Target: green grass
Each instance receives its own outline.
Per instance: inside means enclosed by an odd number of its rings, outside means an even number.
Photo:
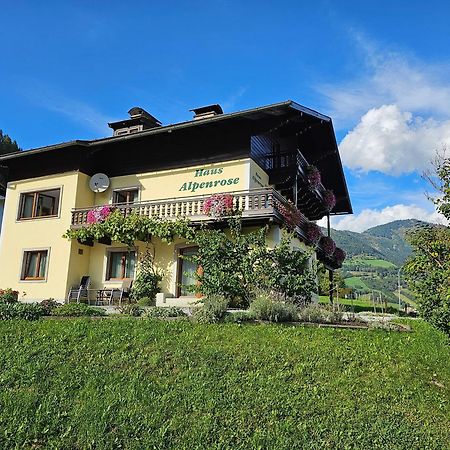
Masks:
[[[365,289],[369,290],[370,289],[368,285],[359,277],[353,276],[355,277],[350,277],[345,279],[345,285],[352,288],[357,289]]]
[[[360,258],[352,258],[349,262],[349,263],[354,264],[358,264],[370,266],[374,267],[387,268],[393,268],[397,267],[396,265],[391,262],[382,259]]]
[[[30,322],[0,321],[0,448],[71,449],[319,449],[327,448],[450,449],[450,348],[444,336],[421,321],[412,321],[413,333],[391,333],[383,331],[323,329],[268,325],[196,325],[183,321],[167,322],[133,319],[78,319]]]

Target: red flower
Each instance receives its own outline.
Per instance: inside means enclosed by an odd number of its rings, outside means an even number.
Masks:
[[[326,256],[332,256],[336,248],[336,245],[333,239],[327,236],[322,236],[319,244]]]
[[[203,214],[213,217],[218,218],[226,215],[230,215],[233,210],[233,196],[230,194],[215,194],[204,200],[203,206]]]

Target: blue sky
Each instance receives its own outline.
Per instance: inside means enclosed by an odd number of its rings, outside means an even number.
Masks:
[[[245,1],[210,0],[161,2],[77,1],[16,2],[0,1],[3,22],[0,31],[0,127],[26,149],[74,139],[89,139],[110,135],[106,122],[124,118],[130,106],[142,106],[166,124],[191,118],[190,107],[219,102],[228,112],[290,99],[330,115],[333,119],[356,215],[333,220],[334,227],[359,231],[384,222],[412,217],[433,221],[440,220],[423,194],[427,187],[420,176],[437,149],[450,142],[450,64],[449,29],[450,5],[446,2],[380,1],[376,2],[338,1]]]

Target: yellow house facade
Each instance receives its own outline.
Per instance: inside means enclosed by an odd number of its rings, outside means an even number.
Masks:
[[[117,242],[93,242],[88,245],[62,237],[67,229],[89,226],[87,215],[98,206],[112,205],[125,215],[133,213],[170,220],[185,216],[194,223],[211,220],[202,210],[204,200],[214,194],[232,194],[234,204],[242,213],[244,224],[250,229],[269,224],[267,246],[274,246],[279,242],[286,219],[285,209],[294,206],[302,218],[296,225],[292,246],[302,249],[311,244],[302,227],[302,221],[316,220],[327,213],[323,204],[326,179],[323,174],[321,185],[305,190],[307,160],[290,135],[299,135],[285,126],[289,116],[297,126],[304,126],[304,116],[310,111],[289,101],[239,113],[224,114],[214,105],[190,121],[165,127],[157,124],[152,116],[139,108],[130,109],[130,119],[110,124],[114,131],[114,137],[95,141],[77,141],[0,157],[1,166],[8,166],[7,183],[3,190],[5,201],[0,239],[0,288],[11,288],[19,292],[19,299],[26,301],[38,301],[49,298],[65,302],[72,287],[79,285],[82,277],[89,277],[93,299],[100,290],[121,290],[125,280],[134,280],[139,255],[146,251],[153,253],[155,266],[164,274],[158,301],[181,305],[180,299],[189,295],[183,288],[187,262],[180,256],[192,250],[183,239],[177,238],[169,245],[154,237],[149,244],[138,242],[131,248]],[[332,174],[336,198],[335,213],[350,213],[351,209],[337,147],[325,170]],[[326,123],[323,132],[330,134],[331,120],[311,111],[310,121]],[[92,185],[100,176],[105,178],[106,184],[99,189]],[[323,259],[331,268],[334,264],[332,254]],[[335,141],[331,127],[331,145]]]

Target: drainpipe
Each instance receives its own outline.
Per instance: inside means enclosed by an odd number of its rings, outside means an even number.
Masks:
[[[330,268],[329,270],[329,299],[331,304],[333,304],[333,272]],[[328,237],[331,237],[330,215],[328,212],[327,217],[327,233]]]

